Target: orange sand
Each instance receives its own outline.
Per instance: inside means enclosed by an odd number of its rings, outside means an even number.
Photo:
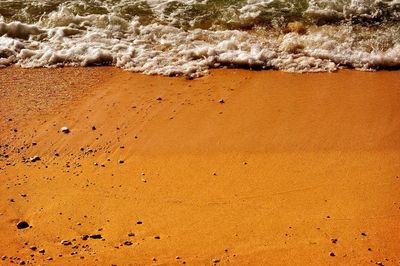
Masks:
[[[291,74],[271,71],[215,70],[208,76],[194,80],[135,74],[112,68],[19,69],[7,68],[0,70],[0,237],[0,256],[8,256],[0,264],[21,263],[45,265],[213,265],[372,265],[378,262],[388,265],[400,265],[400,77],[398,71],[373,73],[349,71],[327,74]],[[20,230],[15,227],[19,220],[26,220],[32,227]],[[83,234],[101,234],[104,240],[80,238]],[[59,133],[61,126],[68,126],[72,131],[68,134]],[[41,161],[33,162],[23,159],[39,155]],[[61,240],[71,240],[73,245],[63,246]],[[45,254],[37,252],[43,247]],[[38,250],[29,250],[34,245]]]

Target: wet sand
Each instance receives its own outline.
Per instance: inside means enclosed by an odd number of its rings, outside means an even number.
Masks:
[[[0,250],[1,264],[66,265],[252,265],[394,265],[400,264],[400,75],[398,71],[367,72],[345,71],[317,74],[293,74],[271,71],[215,70],[208,76],[193,80],[136,74],[113,68],[98,68],[26,69],[10,68],[0,69]],[[30,227],[18,230],[17,223],[25,220]],[[59,132],[64,125],[70,129],[69,133]]]

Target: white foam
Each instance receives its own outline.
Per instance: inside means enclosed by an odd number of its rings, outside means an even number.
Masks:
[[[294,33],[281,34],[260,30],[256,33],[237,30],[204,30],[200,29],[186,30],[168,25],[154,23],[142,26],[138,18],[127,21],[113,14],[80,16],[72,13],[67,7],[63,6],[57,11],[50,14],[47,18],[33,25],[16,22],[7,23],[0,22],[0,64],[0,66],[15,64],[22,67],[47,67],[63,65],[79,66],[98,65],[114,65],[128,70],[150,74],[199,76],[205,74],[209,68],[224,66],[258,68],[270,68],[293,72],[307,72],[332,71],[344,66],[366,69],[390,67],[400,67],[400,26],[384,27],[373,31],[367,27],[354,27],[350,25],[335,25],[309,28],[307,34],[301,35]],[[155,1],[153,5],[166,3],[164,1]],[[256,1],[249,1],[247,5],[256,5]],[[268,4],[269,0],[264,0],[258,4]]]

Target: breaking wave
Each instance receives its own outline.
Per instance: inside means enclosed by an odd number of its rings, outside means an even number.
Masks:
[[[0,66],[16,65],[23,67],[36,67],[112,65],[128,70],[150,74],[198,76],[204,75],[209,68],[224,67],[243,67],[253,69],[275,69],[292,72],[309,72],[332,71],[345,67],[363,70],[400,68],[400,0],[394,0],[208,0],[196,1],[146,0],[87,0],[83,1],[39,0],[24,1],[18,0],[1,0],[0,5]]]

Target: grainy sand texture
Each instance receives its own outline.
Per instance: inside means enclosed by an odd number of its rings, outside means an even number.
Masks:
[[[0,71],[0,264],[55,265],[373,265],[400,265],[400,76],[398,71],[362,72],[348,70],[335,73],[309,74],[292,74],[274,71],[213,70],[210,75],[193,80],[136,74],[109,67],[88,68],[26,69],[10,67]]]

